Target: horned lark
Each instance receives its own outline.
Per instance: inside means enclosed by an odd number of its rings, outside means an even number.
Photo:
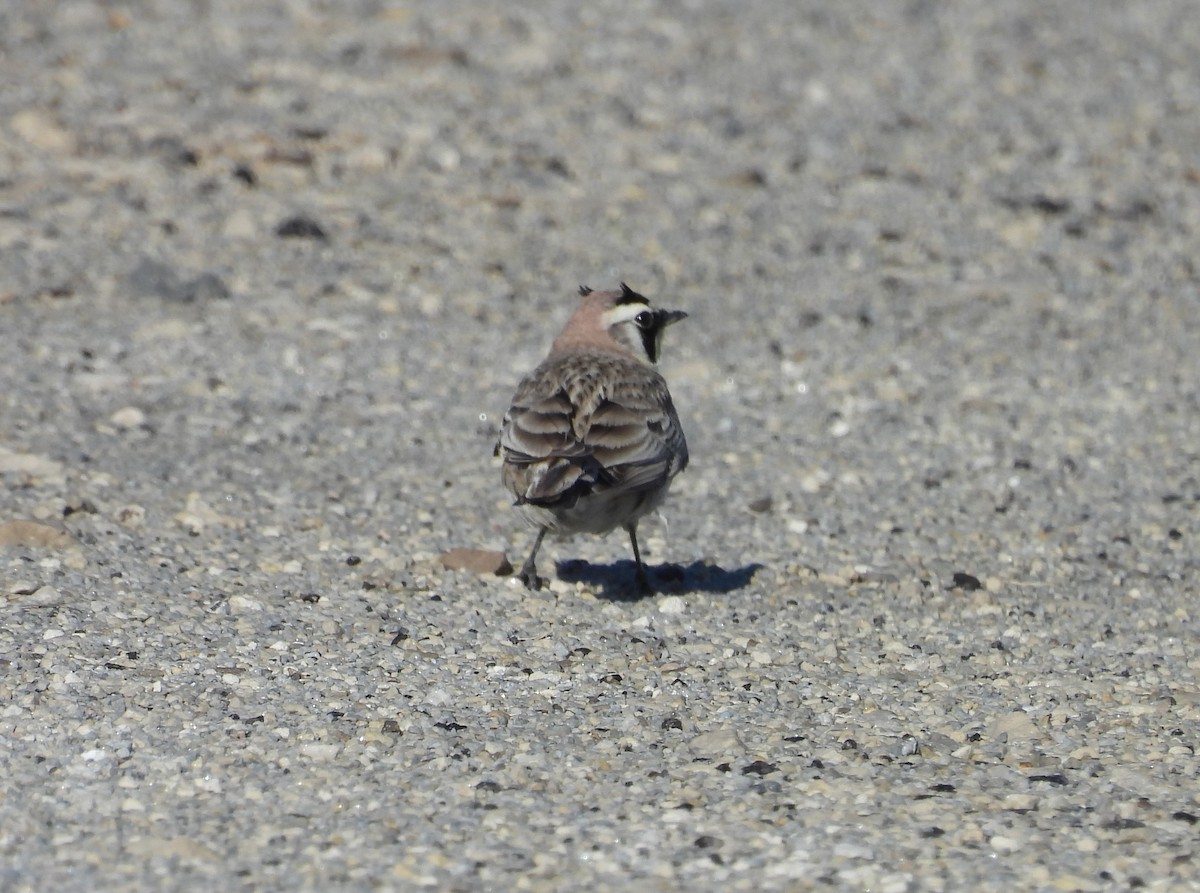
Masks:
[[[619,291],[597,291],[580,287],[581,303],[553,344],[547,358],[519,384],[503,423],[496,451],[502,458],[502,478],[524,518],[538,529],[536,540],[518,575],[529,589],[539,589],[542,583],[535,570],[535,557],[546,534],[606,533],[620,526],[628,532],[636,565],[637,583],[646,592],[650,587],[635,535],[639,519],[662,504],[672,479],[688,465],[687,445],[666,382],[656,369],[663,331],[688,314],[652,308],[647,299],[622,283]]]

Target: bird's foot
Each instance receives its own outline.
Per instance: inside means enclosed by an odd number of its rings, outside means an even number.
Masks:
[[[547,580],[538,576],[535,568],[531,565],[525,565],[518,571],[517,576],[528,590],[535,591],[540,590]]]

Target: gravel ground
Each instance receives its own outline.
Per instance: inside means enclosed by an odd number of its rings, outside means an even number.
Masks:
[[[1200,271],[1200,21],[1191,2],[746,3],[729,0],[590,3],[49,1],[4,4],[0,20],[0,888],[9,891],[342,889],[1050,891],[1186,890],[1200,882],[1200,671],[1196,557],[1200,520]],[[504,551],[517,564],[532,540],[508,506],[491,450],[506,401],[571,310],[577,284],[611,288],[619,279],[692,317],[670,332],[663,366],[686,426],[693,462],[642,539],[662,592],[637,600],[622,535],[548,544],[541,564],[553,585],[533,595],[508,578],[442,566],[452,548]]]

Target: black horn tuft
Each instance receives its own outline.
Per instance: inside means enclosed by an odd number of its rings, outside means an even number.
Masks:
[[[619,304],[638,303],[649,304],[648,299],[642,295],[634,291],[625,283],[621,281],[621,295],[616,302]]]

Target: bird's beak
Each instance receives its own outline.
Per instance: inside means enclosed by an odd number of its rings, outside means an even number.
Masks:
[[[662,326],[666,327],[687,317],[687,313],[683,311],[664,311],[661,312],[661,317]]]

